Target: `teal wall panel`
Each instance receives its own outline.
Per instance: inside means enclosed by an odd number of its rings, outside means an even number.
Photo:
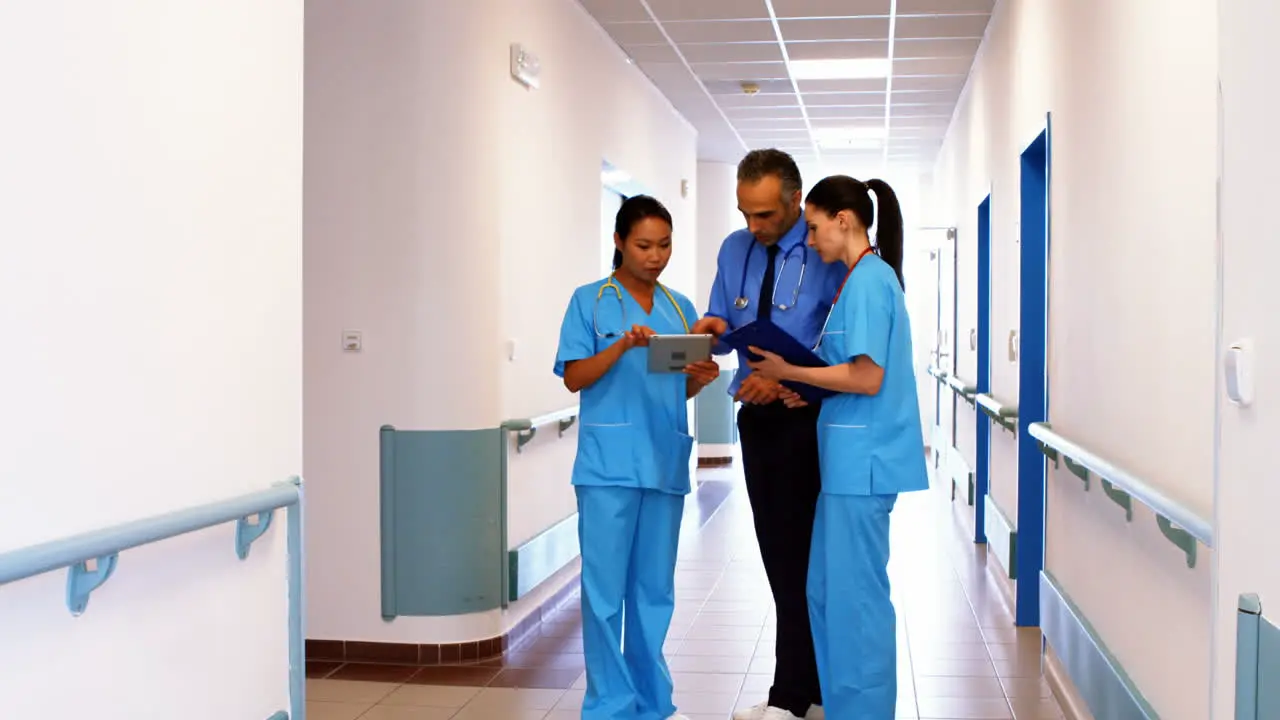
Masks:
[[[1047,571],[1040,574],[1040,610],[1042,631],[1048,644],[1058,656],[1077,691],[1087,704],[1092,715],[1099,720],[1158,720],[1159,716],[1134,684],[1117,659],[1107,648],[1092,626]]]
[[[1262,603],[1257,595],[1248,594],[1240,596],[1237,633],[1236,698],[1235,719],[1240,720],[1269,720],[1280,717],[1280,630],[1262,614]]]
[[[509,600],[513,602],[520,599],[568,565],[580,555],[578,525],[579,515],[576,512],[509,552]]]
[[[989,552],[993,553],[1006,571],[1011,580],[1017,580],[1017,566],[1018,534],[1015,525],[999,507],[991,496],[987,495],[984,499],[985,505],[984,521],[985,525],[984,531],[987,539]]]
[[[382,614],[387,619],[399,616],[443,616],[485,611],[503,606],[503,572],[507,559],[503,507],[503,430],[493,429],[458,431],[399,431],[385,426],[381,432],[381,540]]]
[[[728,445],[737,443],[737,433],[734,398],[727,393],[733,376],[732,372],[721,372],[720,376],[711,384],[704,388],[695,399],[696,417],[696,438],[699,443]]]

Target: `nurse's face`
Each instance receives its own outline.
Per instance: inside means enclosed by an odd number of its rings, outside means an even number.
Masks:
[[[845,253],[848,245],[848,238],[852,230],[852,224],[857,222],[852,213],[848,211],[842,211],[833,217],[823,210],[806,204],[805,218],[808,226],[807,244],[817,252],[824,263],[831,263],[841,259]]]
[[[615,234],[615,245],[622,253],[622,268],[636,278],[649,282],[656,282],[670,260],[672,249],[672,227],[661,218],[649,217],[636,222],[626,238],[620,238]]]

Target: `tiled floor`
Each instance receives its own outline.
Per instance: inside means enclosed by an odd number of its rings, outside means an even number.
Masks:
[[[900,670],[898,718],[930,720],[1049,720],[1063,717],[1040,675],[1039,632],[1016,630],[999,590],[984,572],[985,554],[969,541],[949,505],[949,489],[903,496],[894,512],[892,573],[899,617]],[[688,506],[677,577],[677,611],[667,646],[679,709],[693,720],[724,720],[735,707],[753,705],[766,694],[772,675],[773,623],[771,605],[751,527],[750,510],[737,470],[702,471],[704,483]],[[308,720],[563,720],[578,719],[584,689],[581,629],[577,603],[571,603],[536,637],[503,660],[465,667],[319,666],[309,667]]]

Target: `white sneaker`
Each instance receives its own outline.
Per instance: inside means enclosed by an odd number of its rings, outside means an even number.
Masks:
[[[669,717],[668,720],[689,720],[689,718],[682,714],[676,714]]]
[[[788,711],[779,708],[767,705],[767,702],[763,702],[753,707],[736,711],[733,715],[733,720],[802,720]]]
[[[823,707],[818,705],[811,705],[811,706],[805,716],[804,720],[825,720],[825,713]]]

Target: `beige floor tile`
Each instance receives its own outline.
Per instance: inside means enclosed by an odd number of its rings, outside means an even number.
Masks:
[[[382,683],[320,679],[318,680],[308,680],[306,686],[306,696],[308,701],[315,701],[372,705],[382,700],[397,688],[397,685]]]
[[[365,703],[347,703],[316,701],[308,700],[306,704],[307,717],[311,720],[356,720],[368,710],[373,705]]]
[[[379,705],[370,709],[363,715],[359,716],[359,720],[448,720],[454,717],[459,710],[456,708],[422,707]],[[313,720],[309,715],[307,720]]]
[[[455,686],[406,685],[396,689],[383,699],[380,704],[400,706],[424,706],[444,708],[461,708],[480,694],[483,688]]]

